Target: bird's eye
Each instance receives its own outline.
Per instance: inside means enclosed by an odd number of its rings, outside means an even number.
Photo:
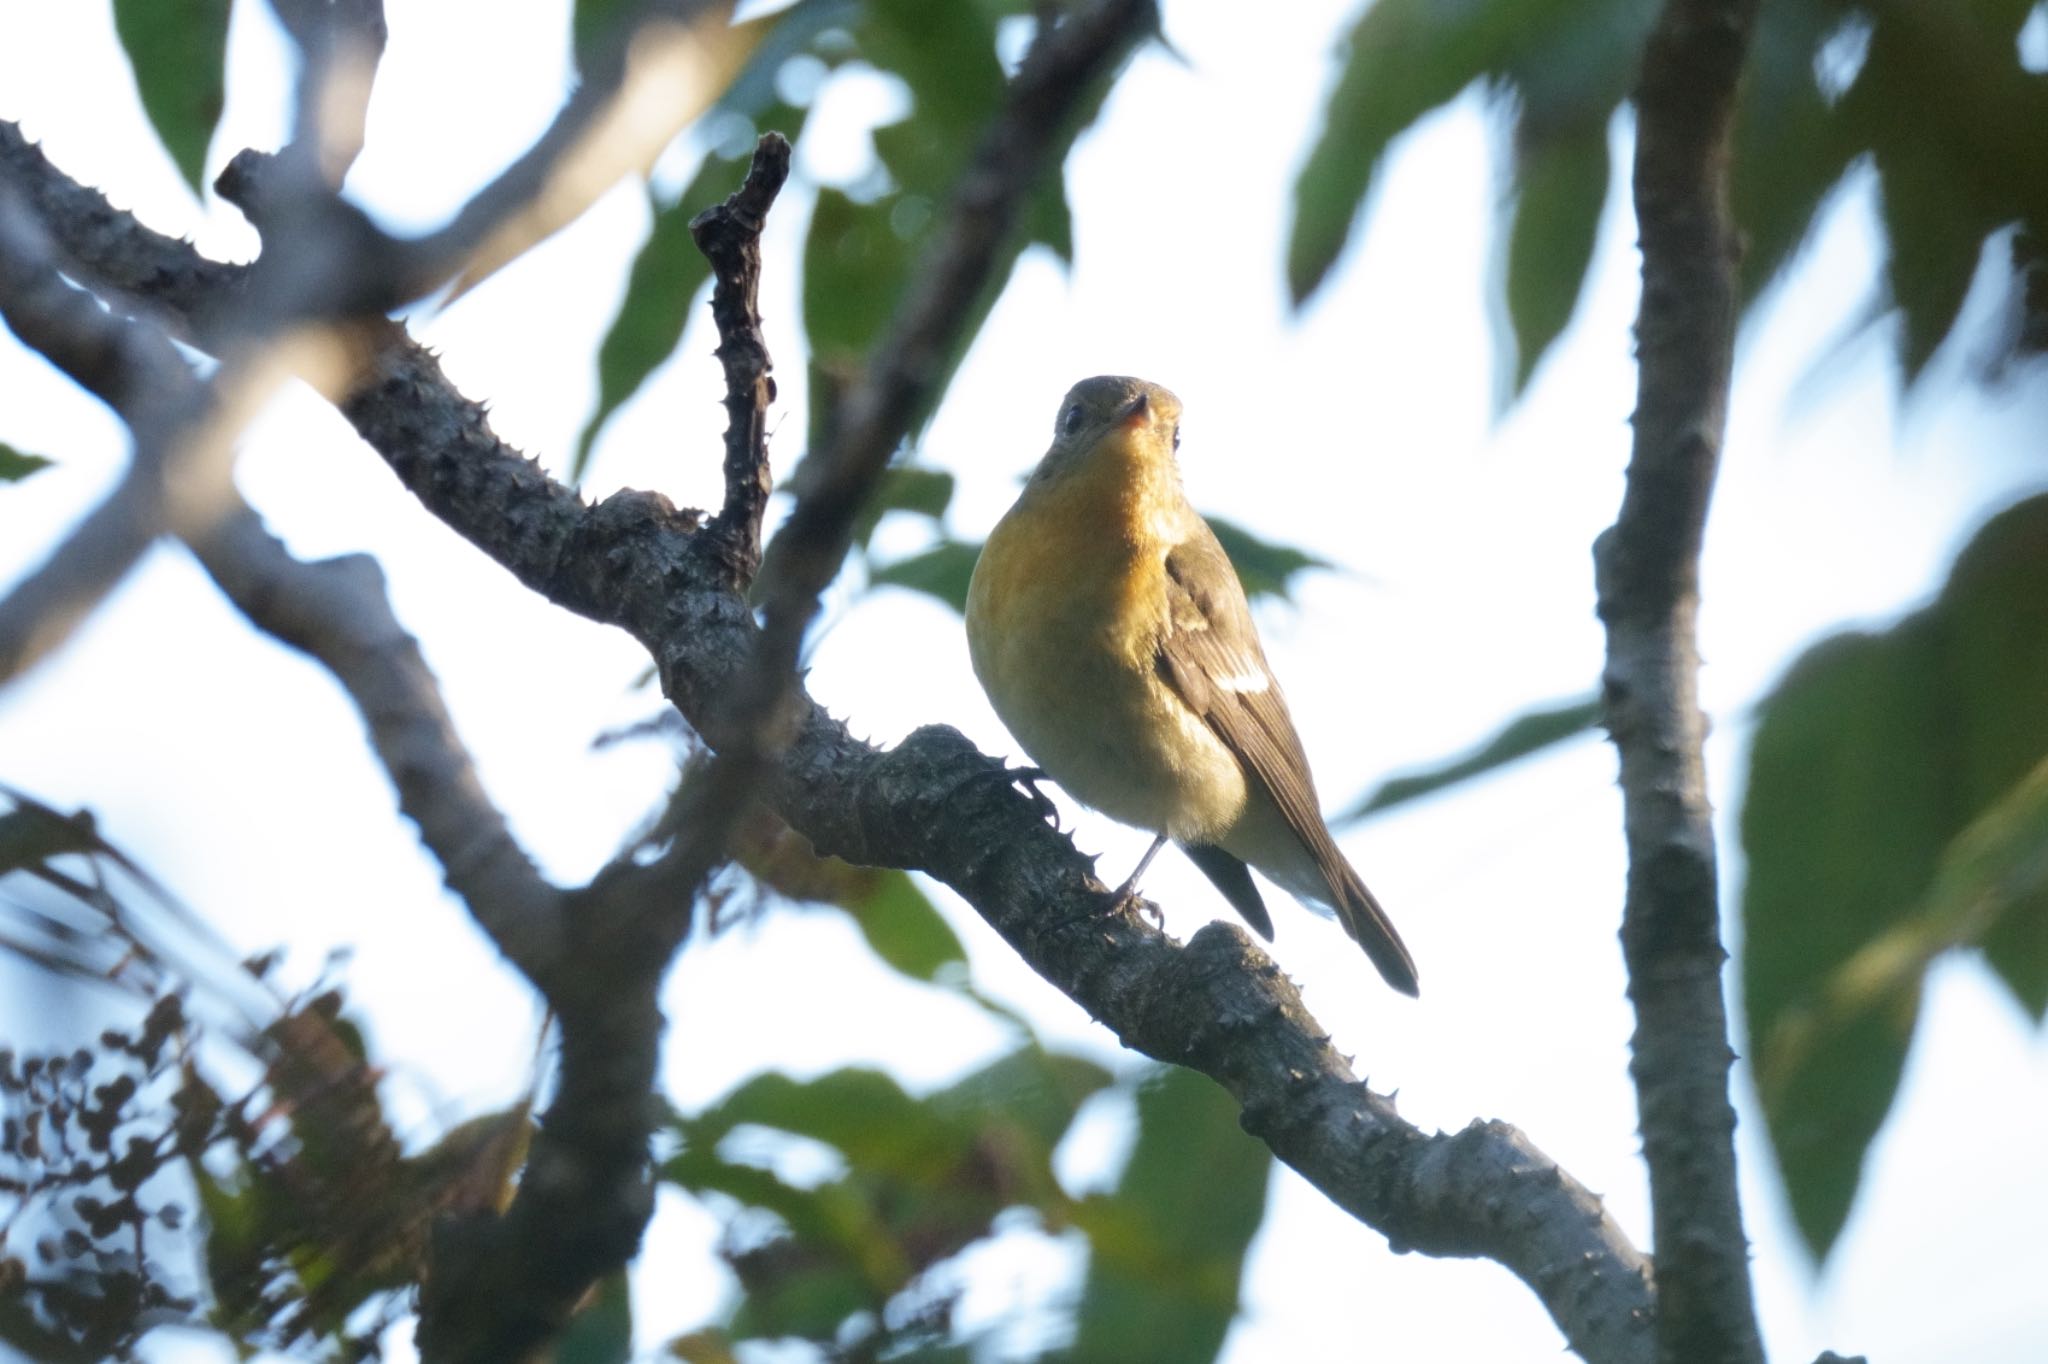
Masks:
[[[1172,447],[1177,452],[1180,447],[1181,441],[1181,434],[1179,426],[1176,424],[1172,437]]]
[[[1080,428],[1084,415],[1084,410],[1081,404],[1075,403],[1067,407],[1061,416],[1059,424],[1061,432],[1068,435],[1074,434]]]

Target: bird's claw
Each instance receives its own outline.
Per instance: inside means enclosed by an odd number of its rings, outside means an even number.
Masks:
[[[1114,892],[1114,906],[1119,911],[1134,912],[1149,920],[1155,928],[1164,930],[1164,916],[1161,907],[1143,896],[1138,890],[1135,878],[1127,881]]]

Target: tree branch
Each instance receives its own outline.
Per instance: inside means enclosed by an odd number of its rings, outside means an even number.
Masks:
[[[1279,971],[1236,929],[1212,925],[1184,948],[1116,908],[1086,859],[998,777],[1002,765],[947,728],[925,728],[886,754],[855,739],[797,687],[789,693],[789,742],[768,759],[762,796],[822,852],[930,873],[960,892],[1038,971],[1139,1051],[1211,1074],[1244,1105],[1246,1125],[1334,1200],[1408,1249],[1497,1258],[1532,1286],[1575,1349],[1590,1360],[1647,1364],[1650,1297],[1642,1259],[1594,1198],[1507,1126],[1479,1123],[1454,1136],[1423,1135],[1354,1077]],[[590,508],[491,433],[481,410],[452,390],[431,358],[391,327],[344,412],[425,506],[553,602],[632,632],[657,659],[668,696],[715,746],[731,741],[732,694],[758,659],[759,632],[745,597],[692,550],[700,519],[649,493],[620,493]],[[638,979],[625,976],[615,1012],[565,1032],[563,1091],[505,1224],[460,1223],[439,1242],[421,1336],[431,1354],[447,1341],[474,1341],[457,1316],[495,1286],[523,1330],[544,1328],[548,1313],[528,1314],[530,1304],[558,1301],[563,1287],[529,1251],[549,1245],[581,1266],[629,1251],[643,1213],[644,1147],[620,1139],[644,1118],[658,1020]],[[864,410],[910,410],[899,385],[927,381],[930,371],[909,363]],[[520,1247],[517,1272],[485,1278],[474,1267],[504,1261],[506,1246]],[[570,914],[571,931],[595,930],[608,916]],[[874,416],[856,414],[842,426],[882,431]],[[822,477],[824,488],[859,486],[844,473]],[[896,373],[900,363],[884,348],[879,372]],[[901,433],[880,441],[883,461]]]
[[[1728,1070],[1732,1055],[1719,973],[1727,957],[1719,939],[1716,861],[1702,754],[1704,723],[1698,704],[1696,625],[1700,547],[1725,425],[1736,301],[1736,240],[1725,200],[1734,93],[1754,18],[1754,0],[1668,0],[1647,46],[1638,93],[1635,199],[1643,258],[1643,295],[1638,317],[1639,387],[1626,491],[1616,523],[1595,544],[1599,610],[1609,641],[1603,684],[1606,722],[1620,754],[1629,868],[1622,937],[1637,1021],[1632,1063],[1652,1196],[1660,1360],[1667,1364],[1748,1364],[1762,1360],[1736,1183]]]
[[[725,374],[728,423],[725,439],[724,504],[699,541],[703,551],[715,554],[737,590],[750,586],[761,562],[763,514],[773,483],[766,442],[766,413],[776,395],[771,359],[761,331],[757,292],[761,269],[759,239],[766,216],[789,173],[791,147],[782,133],[771,131],[760,137],[747,177],[738,191],[690,222],[693,241],[712,266],[716,281],[711,306],[720,342],[715,352]]]
[[[448,883],[495,944],[530,981],[552,980],[562,970],[564,896],[543,879],[483,790],[416,640],[401,625],[392,611],[380,565],[368,555],[353,554],[307,564],[292,556],[247,505],[240,506],[207,534],[190,537],[190,546],[219,588],[258,629],[322,663],[348,693],[368,726],[371,747],[395,786],[401,811],[419,828],[421,841],[442,867]]]
[[[14,677],[59,645],[122,578],[172,514],[172,480],[216,486],[224,473],[227,442],[219,432],[208,390],[162,336],[102,310],[93,297],[63,282],[46,236],[18,196],[0,186],[0,315],[18,338],[119,412],[135,433],[135,449],[126,475],[42,563],[0,600],[0,683]]]

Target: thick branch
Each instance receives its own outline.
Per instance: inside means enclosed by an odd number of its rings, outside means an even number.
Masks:
[[[1726,205],[1727,160],[1735,90],[1754,15],[1754,0],[1669,0],[1648,43],[1638,95],[1635,195],[1643,257],[1643,295],[1637,326],[1640,370],[1634,444],[1621,513],[1596,546],[1599,610],[1609,641],[1603,684],[1607,723],[1619,751],[1630,866],[1622,935],[1637,1023],[1631,1063],[1651,1184],[1656,1268],[1659,1358],[1666,1364],[1744,1364],[1762,1359],[1736,1183],[1728,1070],[1732,1059],[1720,975],[1726,956],[1719,938],[1715,851],[1703,762],[1696,637],[1699,552],[1725,425],[1736,301],[1736,240]]]

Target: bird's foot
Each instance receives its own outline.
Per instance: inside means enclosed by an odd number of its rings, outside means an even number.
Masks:
[[[1114,891],[1114,908],[1119,912],[1134,912],[1150,920],[1154,927],[1164,930],[1164,911],[1156,904],[1145,898],[1137,889],[1137,879],[1135,875]]]
[[[1164,929],[1163,911],[1155,904],[1143,898],[1137,891],[1138,881],[1167,839],[1164,833],[1157,835],[1128,878],[1115,892],[1115,902],[1118,908],[1134,910],[1152,920],[1156,927]]]

